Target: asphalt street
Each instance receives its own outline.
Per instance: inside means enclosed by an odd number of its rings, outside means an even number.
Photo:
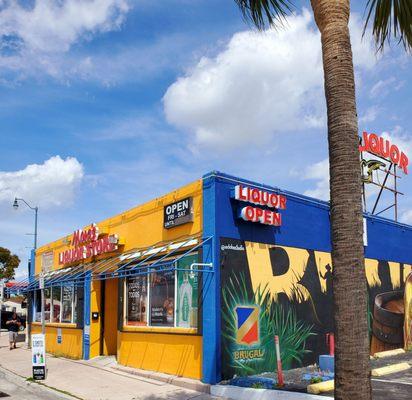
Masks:
[[[0,370],[0,399],[11,400],[57,400],[68,399],[68,396],[62,395],[55,391],[46,388],[36,383],[30,383],[23,380],[19,377],[17,377],[13,374]]]
[[[412,367],[411,369],[398,373],[386,375],[381,377],[372,377],[373,395],[374,400],[408,400],[412,399]],[[412,352],[405,353],[407,354],[376,361],[374,367],[378,367],[403,362],[407,362],[412,366]]]
[[[411,369],[398,373],[390,374],[380,377],[372,377],[373,400],[412,400],[412,367]],[[412,351],[401,355],[371,361],[371,368],[377,368],[389,365],[403,362],[407,362],[412,366]],[[325,393],[324,396],[332,396],[332,393]]]

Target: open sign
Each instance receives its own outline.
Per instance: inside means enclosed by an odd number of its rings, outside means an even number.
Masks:
[[[193,210],[192,206],[193,202],[192,196],[173,203],[169,204],[164,207],[164,228],[170,228],[193,221]]]

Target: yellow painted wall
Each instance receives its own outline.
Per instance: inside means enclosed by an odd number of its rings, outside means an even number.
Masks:
[[[101,355],[100,350],[100,341],[103,340],[103,355],[116,355],[117,347],[117,309],[118,297],[117,288],[118,282],[116,278],[104,281],[92,281],[91,288],[91,313],[95,312],[99,312],[99,319],[95,320],[91,319],[90,324],[90,357],[92,358]],[[105,291],[105,301],[104,310],[102,310],[102,285],[106,284]],[[102,314],[104,311],[104,323],[105,327],[103,338],[101,335]]]
[[[119,332],[119,342],[118,363],[132,367],[196,379],[201,379],[202,375],[202,340],[201,336],[192,335],[130,332]]]
[[[117,340],[118,308],[118,279],[110,279],[105,281],[105,288],[104,331],[104,336],[103,351],[104,355],[116,355],[117,351]]]
[[[57,332],[58,326],[46,326],[46,351],[57,356],[61,356],[74,359],[82,359],[82,329],[70,328],[64,327],[61,324],[62,336],[62,343],[60,344],[57,343]],[[41,333],[41,324],[32,324],[32,333],[34,334]]]
[[[198,180],[164,196],[160,197],[113,217],[97,223],[100,233],[111,234],[117,234],[124,245],[115,254],[137,248],[142,248],[162,242],[177,240],[202,233],[202,180]],[[201,337],[192,335],[149,333],[123,333],[117,332],[117,283],[108,284],[106,291],[106,321],[110,321],[106,327],[109,332],[103,343],[103,353],[111,353],[114,345],[118,353],[118,358],[120,362],[126,365],[167,373],[201,379]],[[163,220],[164,206],[187,197],[193,197],[193,222],[184,224],[170,229],[163,228]],[[53,270],[66,267],[58,264],[59,253],[71,248],[72,234],[38,248],[35,261],[35,273],[38,274],[42,269],[41,262],[42,254],[53,251]],[[90,334],[90,358],[100,355],[101,318],[97,321],[91,319]],[[101,313],[101,282],[93,281],[91,285],[91,312],[95,311]],[[78,350],[67,348],[66,355],[70,357],[77,354],[81,355],[81,341]],[[95,221],[91,220],[82,229],[86,229]],[[105,254],[106,258],[114,254]]]
[[[126,244],[119,250],[126,251],[135,248],[140,248],[152,245],[162,241],[168,241],[176,239],[180,237],[201,233],[202,229],[202,180],[198,180],[192,183],[163,196],[131,209],[116,216],[97,223],[100,233],[117,234]],[[190,196],[193,197],[193,205],[194,219],[193,223],[188,223],[169,229],[163,229],[163,207],[177,200],[180,200]],[[53,269],[64,268],[58,264],[58,257],[59,253],[70,248],[70,243],[72,236],[72,232],[69,235],[38,248],[36,252],[35,267],[35,273],[38,274],[41,270],[41,254],[53,251],[53,258],[54,260]],[[88,225],[82,227],[86,229],[95,221],[91,220]]]
[[[90,358],[96,357],[100,355],[100,350],[101,328],[101,315],[99,315],[99,319],[94,321],[91,317],[90,324]],[[101,303],[101,281],[92,281],[91,286],[91,305],[91,316],[93,312],[97,312],[101,313],[100,305]]]

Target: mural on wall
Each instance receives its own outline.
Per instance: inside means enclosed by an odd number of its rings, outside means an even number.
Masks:
[[[274,344],[274,335],[279,335],[283,367],[287,369],[316,362],[320,354],[328,354],[327,337],[334,332],[332,305],[332,266],[330,253],[298,248],[279,246],[222,238],[220,244],[221,248],[222,356],[222,370],[224,379],[236,375],[246,375],[275,370],[276,366],[276,358]],[[370,297],[371,333],[372,327],[374,299],[379,293],[401,289],[407,275],[412,269],[410,265],[366,259],[365,265]]]

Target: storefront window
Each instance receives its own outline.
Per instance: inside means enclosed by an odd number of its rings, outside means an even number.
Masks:
[[[127,295],[127,316],[126,323],[127,325],[138,326],[147,325],[147,276],[146,275],[133,277],[128,278],[126,291]]]
[[[45,320],[46,322],[50,322],[51,318],[51,290],[50,288],[46,288],[44,289],[45,305]]]
[[[62,287],[62,315],[61,322],[66,323],[71,323],[72,321],[73,299],[73,288],[71,287]]]
[[[35,309],[33,314],[35,318],[34,319],[35,322],[41,322],[41,295],[40,290],[36,290],[34,295],[35,297],[34,304],[35,302]]]
[[[73,287],[57,287],[47,288],[44,289],[45,305],[45,322],[64,323],[75,323],[76,319],[77,297],[76,292]],[[34,322],[41,322],[41,289],[34,292]]]
[[[178,261],[177,284],[176,318],[176,326],[187,328],[197,328],[198,324],[198,273],[191,271],[190,266],[197,261],[197,255],[190,255]],[[181,269],[186,269],[187,271],[181,271]]]
[[[53,287],[52,290],[52,322],[56,323],[60,323],[61,309],[61,287]]]
[[[174,326],[175,289],[175,271],[166,271],[168,272],[154,273],[150,273],[150,322],[151,326]]]
[[[77,315],[78,299],[78,295],[77,288],[75,287],[73,287],[73,317],[72,321],[73,323],[77,323]]]
[[[153,272],[146,275],[141,275],[127,278],[125,286],[125,324],[129,326],[147,326],[193,328],[198,328],[198,301],[199,291],[198,274],[190,268],[192,264],[198,262],[198,254],[195,253],[184,257],[177,262],[177,270],[160,272]]]

